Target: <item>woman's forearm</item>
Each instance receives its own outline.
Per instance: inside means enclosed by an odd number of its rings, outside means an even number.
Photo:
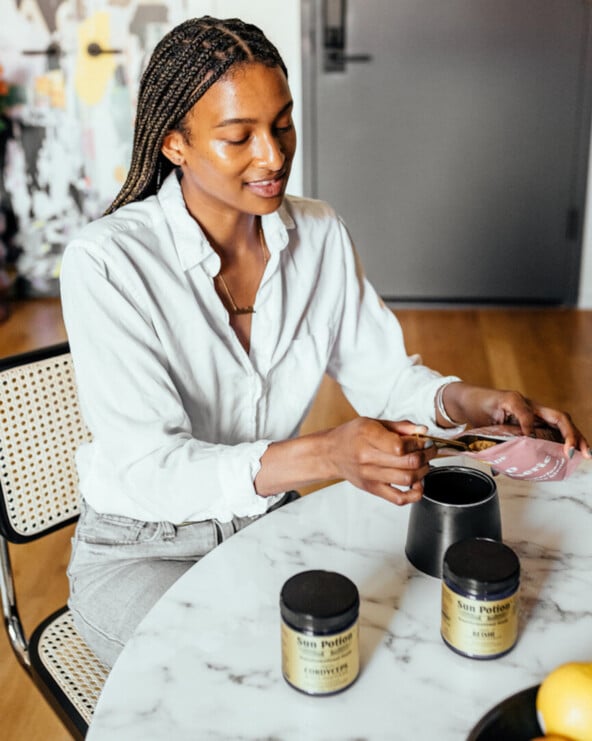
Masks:
[[[328,440],[328,431],[323,431],[309,434],[298,438],[273,443],[268,447],[261,460],[261,468],[256,477],[255,482],[256,491],[262,496],[268,496],[292,489],[311,484],[318,483],[338,477],[330,458]]]
[[[463,382],[451,382],[444,387],[441,397],[441,403],[448,418],[447,420],[441,413],[436,402],[436,420],[439,426],[446,428],[463,424],[469,421],[466,409],[462,402],[464,397],[463,392],[467,389],[467,384]],[[452,420],[455,424],[451,424],[449,420]]]

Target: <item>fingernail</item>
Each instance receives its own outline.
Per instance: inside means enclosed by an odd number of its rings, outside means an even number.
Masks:
[[[568,450],[568,455],[569,459],[572,459],[575,453],[575,449],[576,448],[572,447]]]
[[[423,449],[427,449],[431,448],[434,444],[434,442],[430,439],[424,441]]]

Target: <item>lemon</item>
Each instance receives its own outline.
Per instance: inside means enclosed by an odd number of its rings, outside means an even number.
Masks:
[[[554,734],[566,737],[573,741],[592,741],[592,662],[571,662],[559,666],[546,676],[537,693],[536,704],[537,715],[542,729],[547,735]]]

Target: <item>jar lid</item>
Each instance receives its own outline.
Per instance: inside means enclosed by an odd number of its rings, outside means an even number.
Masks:
[[[281,591],[280,600],[281,615],[293,628],[315,632],[330,632],[344,629],[358,618],[360,600],[357,587],[350,579],[336,572],[321,570],[311,570],[296,574],[286,581]]]
[[[518,585],[520,574],[520,563],[518,557],[510,547],[499,541],[485,538],[471,538],[452,544],[446,551],[443,562],[443,578],[469,593],[488,595],[508,590]]]

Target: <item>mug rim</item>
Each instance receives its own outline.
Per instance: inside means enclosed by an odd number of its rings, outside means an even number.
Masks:
[[[463,509],[467,509],[485,504],[498,495],[496,483],[493,478],[480,469],[463,466],[456,465],[452,466],[440,466],[432,468],[424,478],[424,482],[430,476],[445,473],[465,473],[469,472],[472,475],[476,475],[484,480],[491,485],[491,490],[489,494],[475,502],[465,503],[450,503],[437,500],[425,493],[425,487],[421,499],[415,504],[419,504],[424,499],[433,504],[448,508],[456,507]]]

